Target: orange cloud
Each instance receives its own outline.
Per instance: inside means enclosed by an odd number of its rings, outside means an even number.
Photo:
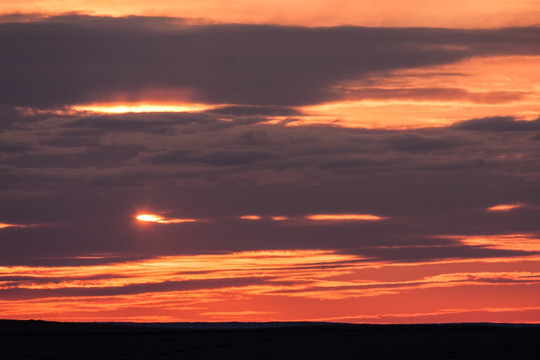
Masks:
[[[532,252],[540,251],[540,238],[532,234],[504,234],[500,235],[489,235],[481,236],[459,237],[451,237],[459,240],[463,244],[469,246],[479,246],[492,249],[505,250],[514,250]]]
[[[516,203],[512,204],[503,204],[492,206],[487,208],[487,211],[494,212],[507,212],[524,206],[524,204],[522,203]]]
[[[257,215],[242,215],[244,216],[240,216],[237,218],[244,220],[261,220],[262,218],[261,216]]]
[[[444,127],[465,119],[479,118],[512,114],[523,120],[535,120],[539,115],[536,105],[540,99],[540,71],[538,70],[539,56],[493,56],[462,61],[454,64],[414,69],[400,70],[378,74],[374,72],[369,78],[349,79],[333,86],[338,100],[327,103],[297,107],[305,115],[286,126],[296,126],[316,124],[326,124],[335,126],[350,127],[396,129],[407,129],[429,127]]]
[[[0,229],[11,228],[27,228],[39,226],[41,226],[44,224],[14,224],[4,223],[0,223]]]
[[[316,214],[314,215],[310,215],[306,216],[306,219],[314,221],[378,221],[383,220],[388,218],[370,214]]]

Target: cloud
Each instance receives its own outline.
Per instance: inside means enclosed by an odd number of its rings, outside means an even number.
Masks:
[[[472,236],[454,237],[467,246],[474,246],[483,247],[491,249],[511,250],[515,250],[534,253],[540,253],[540,239],[534,234],[498,234],[496,235],[488,235]]]
[[[514,203],[516,204],[501,204],[488,207],[486,210],[492,212],[506,212],[514,210],[522,207],[526,204],[518,203]]]
[[[447,102],[463,101],[467,102],[483,104],[501,104],[515,101],[523,99],[528,93],[521,91],[503,91],[481,92],[474,92],[458,88],[382,88],[364,87],[360,89],[347,89],[345,99],[364,100],[412,100],[429,102],[434,100],[438,101]]]
[[[36,21],[0,23],[0,44],[3,50],[0,60],[0,74],[3,80],[0,95],[3,105],[45,108],[75,104],[122,101],[135,102],[153,97],[178,101],[218,104],[281,106],[312,104],[335,99],[340,96],[331,90],[331,86],[343,80],[365,76],[371,72],[442,65],[477,56],[540,54],[540,48],[536,40],[540,30],[534,27],[485,30],[426,29],[418,28],[368,28],[356,27],[308,28],[264,25],[244,25],[234,24],[189,26],[177,19],[136,17],[114,18],[70,15],[46,18]],[[478,101],[489,101],[490,96],[467,94]],[[503,97],[512,94],[497,94]]]
[[[190,154],[185,151],[177,151],[173,151],[156,154],[145,158],[145,162],[157,164],[183,163],[196,163],[207,164],[217,166],[232,166],[249,164],[271,158],[272,154],[269,152],[263,151],[241,150],[222,150],[199,154]]]
[[[39,226],[44,226],[44,224],[21,224],[5,223],[1,223],[0,221],[0,231],[1,229],[14,228],[29,228]]]
[[[331,222],[350,221],[378,221],[383,220],[388,218],[370,214],[315,214],[306,216],[306,219],[313,221]]]
[[[259,215],[244,215],[237,217],[242,220],[259,220],[263,218]]]
[[[226,106],[208,110],[212,113],[219,114],[241,116],[257,115],[270,116],[291,116],[300,115],[301,112],[291,107],[275,106]]]
[[[33,144],[29,143],[15,142],[5,142],[0,140],[0,154],[5,153],[14,154],[21,153],[29,151],[35,148]]]
[[[455,140],[451,142],[451,139],[446,139],[434,137],[423,136],[415,134],[401,134],[389,138],[388,141],[393,148],[397,150],[410,151],[432,151],[451,148],[458,145]]]
[[[485,118],[468,120],[456,123],[452,126],[460,130],[481,131],[491,131],[495,132],[512,131],[531,131],[540,130],[540,119],[532,121],[522,121],[510,116],[506,116],[504,117],[489,117]]]

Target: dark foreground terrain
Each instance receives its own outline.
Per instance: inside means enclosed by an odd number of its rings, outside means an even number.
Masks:
[[[23,359],[57,360],[64,359],[298,359],[324,358],[329,359],[540,359],[540,326],[492,325],[457,324],[453,325],[354,325],[318,324],[280,327],[275,326],[239,329],[182,329],[89,323],[60,323],[37,321],[18,321],[2,320],[0,324],[0,360]]]

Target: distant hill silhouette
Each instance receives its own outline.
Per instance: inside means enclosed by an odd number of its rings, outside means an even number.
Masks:
[[[64,323],[59,322],[0,320],[0,359],[84,359],[288,359],[511,359],[540,359],[540,325],[514,324],[488,324],[365,325],[303,322],[239,323]]]

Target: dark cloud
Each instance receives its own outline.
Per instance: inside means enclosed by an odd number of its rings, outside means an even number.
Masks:
[[[135,157],[145,148],[139,145],[126,145],[122,146],[106,145],[84,151],[67,153],[53,154],[41,154],[38,152],[10,158],[3,161],[4,165],[15,165],[20,168],[83,168],[87,167],[102,168],[108,168],[118,166]]]
[[[299,115],[302,113],[294,108],[279,106],[275,106],[271,107],[267,106],[227,106],[214,109],[208,112],[216,114],[243,116],[263,115],[264,116],[292,116]]]
[[[400,134],[392,137],[388,139],[390,146],[397,150],[410,151],[428,151],[444,149],[455,147],[459,144],[453,142],[448,139],[444,139],[433,137],[422,136],[414,134]]]
[[[35,148],[34,144],[21,142],[4,141],[0,140],[0,154],[3,153],[21,153],[29,151]]]
[[[226,150],[214,151],[199,155],[191,154],[185,151],[179,151],[175,150],[150,156],[145,159],[146,162],[158,164],[179,163],[196,163],[207,164],[217,166],[229,166],[249,164],[273,157],[271,153],[263,151],[241,150],[232,151]]]
[[[157,283],[137,284],[114,287],[79,287],[51,289],[8,288],[3,290],[2,299],[15,300],[30,299],[50,297],[75,297],[129,295],[145,293],[172,291],[184,291],[204,289],[212,289],[228,287],[238,287],[264,283],[266,278],[246,278],[214,279],[175,281],[169,281]]]
[[[452,127],[463,130],[480,131],[492,131],[496,132],[513,131],[534,131],[540,130],[540,119],[532,121],[522,121],[510,116],[503,117],[490,117],[468,120],[457,123]]]
[[[340,96],[331,90],[331,86],[342,80],[364,76],[372,72],[446,64],[476,56],[526,54],[540,54],[539,28],[513,28],[493,30],[464,30],[408,28],[362,28],[358,27],[308,28],[261,25],[189,25],[177,19],[136,17],[118,18],[80,16],[73,15],[22,22],[0,22],[0,75],[2,82],[0,93],[2,104],[16,106],[51,107],[77,103],[118,100],[147,100],[154,96],[224,104],[257,105],[290,105],[311,104],[334,99]],[[477,101],[490,101],[491,97],[520,96],[503,93],[492,95],[456,94],[462,96],[480,97]],[[168,90],[177,91],[166,95],[162,92]]]

